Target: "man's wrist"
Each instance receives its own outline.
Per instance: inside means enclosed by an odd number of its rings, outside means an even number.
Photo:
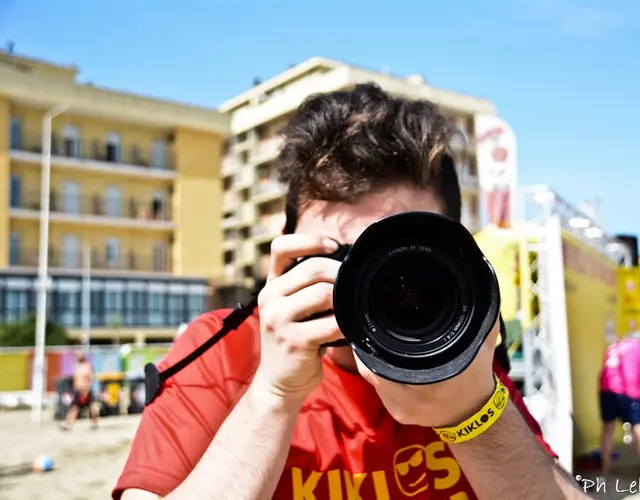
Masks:
[[[278,394],[270,389],[268,385],[257,376],[249,386],[245,396],[249,399],[250,405],[261,412],[274,413],[293,417],[297,417],[305,399],[301,397],[286,397]]]
[[[452,413],[446,422],[438,427],[454,427],[461,424],[481,410],[490,399],[495,391],[496,383],[495,377],[492,373],[491,376],[486,378],[476,385],[466,395],[458,395],[454,404],[451,405]]]

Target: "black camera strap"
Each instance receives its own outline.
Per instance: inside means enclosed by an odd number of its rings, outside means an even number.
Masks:
[[[243,322],[253,314],[258,304],[256,296],[248,304],[244,305],[240,304],[222,320],[222,327],[204,343],[179,361],[160,372],[156,365],[149,363],[144,367],[145,377],[145,405],[152,403],[161,393],[166,380],[175,375],[197,359],[227,335],[238,328]]]

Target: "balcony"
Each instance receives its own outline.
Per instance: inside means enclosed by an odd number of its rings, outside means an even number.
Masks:
[[[278,136],[264,139],[260,141],[252,153],[251,160],[255,165],[257,165],[269,162],[273,160],[278,156],[282,143],[282,138]]]
[[[256,257],[255,246],[253,241],[243,241],[239,246],[238,259],[242,265],[254,265]]]
[[[160,273],[171,273],[171,260],[165,251],[159,251],[148,254],[137,252],[122,253],[118,255],[110,254],[104,250],[91,249],[91,271],[129,272]],[[83,265],[83,256],[81,251],[68,250],[52,247],[49,250],[48,263],[50,268],[74,271],[82,269]],[[9,248],[10,266],[33,268],[38,266],[39,253],[37,248],[30,249],[14,248]]]
[[[253,204],[249,203],[243,203],[240,208],[238,215],[239,223],[244,226],[253,225],[255,220],[255,208]]]
[[[246,189],[251,187],[255,184],[256,180],[255,173],[255,169],[250,166],[245,166],[236,173],[235,179],[233,185],[234,189],[239,190]]]
[[[268,274],[270,263],[270,255],[263,255],[258,259],[257,272],[258,278],[266,278]]]
[[[53,190],[50,195],[50,217],[52,221],[68,221],[94,225],[100,225],[138,227],[152,229],[173,229],[171,208],[170,204],[158,199],[149,200],[134,198],[119,199],[106,197],[101,195],[85,196],[65,196],[59,190]],[[40,215],[40,193],[36,191],[28,191],[11,197],[11,216],[29,219],[37,219]]]
[[[238,207],[240,203],[240,198],[237,192],[233,191],[225,191],[223,194],[223,212],[234,212]]]
[[[223,230],[226,230],[235,228],[239,225],[238,219],[235,213],[229,213],[231,214],[227,214],[227,216],[222,218],[221,222],[221,226]]]
[[[233,175],[237,173],[240,169],[241,165],[236,158],[235,155],[229,154],[223,158],[221,165],[221,171],[222,177],[228,177]]]
[[[269,241],[281,234],[285,221],[285,215],[282,213],[261,217],[257,224],[253,227],[252,234],[254,241],[259,244]]]
[[[264,203],[281,198],[284,194],[284,190],[280,184],[276,181],[267,177],[259,180],[254,186],[253,191],[253,199],[254,203]]]
[[[86,170],[119,175],[141,176],[171,179],[175,177],[175,160],[173,152],[168,146],[161,150],[156,150],[152,147],[145,147],[137,144],[124,146],[102,140],[69,139],[53,133],[51,146],[52,166],[57,167]],[[23,134],[21,138],[11,137],[11,159],[40,165],[42,153],[42,135],[27,135]]]

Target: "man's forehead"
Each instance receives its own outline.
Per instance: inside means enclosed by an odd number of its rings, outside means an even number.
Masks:
[[[442,205],[437,198],[428,191],[401,187],[366,196],[352,203],[343,203],[320,201],[314,201],[307,204],[299,216],[296,232],[320,234],[331,238],[341,243],[352,244],[369,225],[385,217],[399,213],[411,211],[426,211],[438,213],[443,213]]]

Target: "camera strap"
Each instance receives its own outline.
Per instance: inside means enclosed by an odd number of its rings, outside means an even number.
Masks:
[[[159,396],[162,391],[165,381],[178,373],[202,355],[227,335],[238,328],[243,322],[253,314],[258,304],[257,295],[246,305],[238,304],[236,308],[223,319],[221,328],[205,342],[186,356],[177,362],[161,372],[154,363],[149,363],[144,367],[145,377],[145,405],[149,405]]]

